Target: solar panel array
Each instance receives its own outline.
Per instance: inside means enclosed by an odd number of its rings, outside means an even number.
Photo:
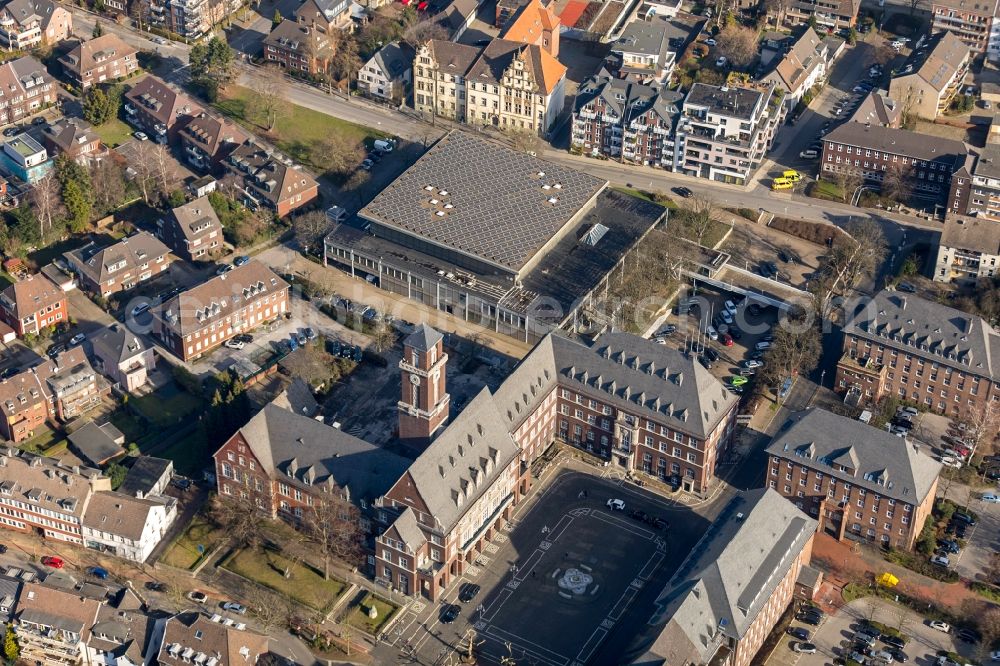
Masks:
[[[416,234],[438,244],[455,249],[516,271],[522,267],[605,185],[605,181],[573,169],[563,167],[456,130],[441,140],[361,211],[363,217]]]

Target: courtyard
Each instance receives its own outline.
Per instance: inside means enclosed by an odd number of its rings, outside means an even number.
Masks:
[[[386,641],[397,650],[413,650],[432,660],[445,652],[441,644],[458,646],[471,630],[480,644],[476,651],[482,663],[500,663],[504,657],[551,666],[593,663],[614,663],[628,648],[637,626],[647,622],[654,609],[653,602],[711,520],[687,508],[679,508],[650,493],[589,473],[560,469],[541,491],[528,500],[511,524],[498,534],[460,579],[453,582],[440,605],[423,601],[411,606]],[[631,515],[638,510],[668,522],[660,529]],[[458,617],[452,622],[442,621],[442,610],[453,604],[460,605]],[[459,593],[470,583],[482,589],[469,601],[458,600]],[[623,499],[625,510],[613,510],[606,505],[609,499]]]

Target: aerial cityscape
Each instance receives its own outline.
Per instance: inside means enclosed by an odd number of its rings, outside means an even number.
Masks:
[[[471,665],[542,666],[990,666],[1000,652],[1000,0],[0,0],[0,533],[0,660],[12,666]]]

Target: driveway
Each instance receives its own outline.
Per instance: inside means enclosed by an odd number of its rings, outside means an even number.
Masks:
[[[767,662],[767,666],[825,666],[835,658],[845,656],[845,651],[850,652],[851,638],[859,628],[863,620],[870,619],[900,630],[909,639],[904,650],[910,661],[922,666],[928,666],[933,663],[937,650],[955,651],[964,656],[973,657],[973,647],[964,643],[956,643],[951,635],[940,632],[930,627],[924,618],[904,607],[876,597],[869,597],[856,600],[842,607],[833,615],[827,617],[819,627],[813,627],[794,621],[791,626],[804,627],[812,634],[811,642],[817,645],[818,653],[811,655],[801,655],[792,651],[791,646],[798,641],[790,636],[781,642]],[[879,649],[884,647],[880,642]]]

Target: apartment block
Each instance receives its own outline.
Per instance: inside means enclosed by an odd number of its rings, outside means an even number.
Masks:
[[[72,16],[68,10],[52,0],[10,0],[0,8],[0,45],[9,50],[20,51],[28,51],[42,44],[53,45],[68,38],[72,32]]]
[[[739,493],[728,502],[656,598],[654,613],[625,652],[622,662],[636,666],[655,664],[712,664],[730,666],[748,666],[795,597],[796,590],[804,581],[822,576],[810,564],[816,524],[773,490],[762,489]]]
[[[663,88],[657,89],[606,74],[599,74],[583,82],[577,93],[571,135],[571,145],[584,153],[622,159],[635,163],[673,170],[679,156],[673,130],[680,116],[684,93]]]
[[[407,87],[412,81],[413,50],[407,45],[400,42],[393,42],[380,48],[360,69],[357,76],[358,89],[374,97],[394,101],[404,101],[407,94]]]
[[[886,290],[876,294],[872,300],[849,317],[845,324],[843,355],[837,366],[836,388],[843,392],[852,391],[872,403],[889,396],[956,419],[964,419],[981,413],[988,401],[1000,401],[1000,369],[997,365],[1000,351],[1000,335],[982,319],[947,306],[911,295]]]
[[[727,183],[746,184],[760,165],[773,142],[776,130],[786,115],[780,89],[772,82],[744,82],[730,81],[725,87],[696,83],[692,86],[683,103],[674,141],[683,143],[678,148],[679,157],[673,169],[694,176]]]
[[[264,56],[267,60],[281,65],[287,69],[312,75],[326,72],[336,47],[335,43],[329,34],[290,19],[285,19],[271,31],[264,41]]]
[[[125,78],[138,70],[137,49],[127,44],[115,34],[108,33],[79,44],[58,60],[64,74],[72,84],[84,90],[94,84]]]
[[[232,121],[202,112],[191,117],[179,127],[177,134],[180,142],[184,159],[192,167],[201,172],[216,170],[232,153],[250,137],[242,128]]]
[[[566,68],[545,49],[534,45],[495,38],[485,47],[472,47],[439,40],[432,40],[418,48],[414,66],[414,101],[417,112],[458,120],[469,124],[493,126],[506,129],[546,134],[562,111],[564,101]]]
[[[993,278],[1000,274],[1000,221],[984,217],[975,217],[950,214],[946,217],[938,244],[933,280],[942,282],[974,283],[982,278]]]
[[[224,244],[222,225],[211,204],[208,197],[204,196],[173,209],[170,214],[158,220],[158,236],[170,247],[174,254],[188,261],[205,261],[213,259],[222,252]]]
[[[828,65],[832,64],[833,56],[826,42],[819,37],[811,27],[807,27],[786,52],[779,56],[775,68],[764,78],[771,81],[785,91],[784,102],[789,110],[793,110],[805,94],[826,76]]]
[[[946,110],[955,96],[961,89],[972,59],[969,47],[951,32],[943,32],[935,36],[915,50],[891,81],[888,92],[890,97],[899,101],[908,112],[928,120],[933,120]]]
[[[279,217],[284,217],[293,211],[308,205],[318,197],[318,182],[298,165],[290,165],[270,150],[257,144],[253,139],[249,139],[231,151],[224,164],[230,175],[230,181],[239,193],[243,203],[255,210],[262,207],[272,210]]]
[[[205,113],[203,108],[189,98],[186,94],[176,91],[162,80],[152,76],[147,76],[135,84],[125,93],[123,106],[127,122],[138,129],[147,133],[150,139],[162,144],[175,141],[181,129],[194,118]]]
[[[816,408],[812,408],[792,415],[768,447],[768,485],[818,521],[821,529],[842,540],[850,539],[868,541],[886,547],[909,549],[913,547],[933,506],[941,465],[917,445],[884,430],[875,428],[865,423]]]
[[[23,337],[27,334],[38,335],[45,329],[69,321],[67,298],[65,293],[43,274],[39,273],[13,283],[0,293],[0,318],[14,329],[18,336]]]
[[[792,0],[783,9],[781,21],[784,26],[792,28],[810,24],[811,19],[818,27],[835,32],[844,29],[849,29],[856,25],[857,17],[861,4],[860,0]]]
[[[220,346],[235,335],[251,331],[258,326],[283,316],[289,306],[289,285],[262,263],[253,260],[224,274],[215,276],[152,309],[154,333],[168,350],[184,361],[199,357]]]
[[[933,32],[938,33],[946,32],[954,35],[967,45],[974,55],[985,55],[991,62],[1000,59],[1000,11],[997,0],[933,0],[931,7]]]
[[[47,72],[44,65],[32,56],[26,56],[3,63],[0,67],[0,88],[8,92],[0,101],[0,124],[7,124],[17,122],[40,111],[42,107],[56,102],[57,94],[57,86],[54,80]]]
[[[868,126],[860,123],[849,122],[839,126],[823,138],[824,145],[821,157],[823,177],[835,178],[837,173],[847,172],[861,177],[867,185],[880,188],[887,178],[901,180],[916,193],[943,201],[954,195],[951,185],[952,176],[965,162],[967,150],[962,142],[889,127]]]
[[[128,290],[168,270],[172,259],[169,254],[169,248],[149,232],[142,231],[104,248],[98,248],[94,242],[66,253],[64,257],[72,270],[78,277],[81,288],[104,297]]]
[[[617,40],[612,44],[609,56],[604,63],[604,67],[618,77],[634,82],[658,88],[665,86],[674,70],[679,52],[688,42],[689,28],[665,18],[654,16],[647,20],[634,20],[625,26]]]

